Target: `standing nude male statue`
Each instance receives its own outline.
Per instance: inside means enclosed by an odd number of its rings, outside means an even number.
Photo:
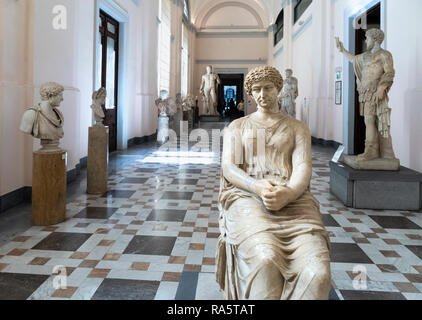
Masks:
[[[200,90],[200,92],[204,99],[204,106],[203,113],[206,115],[218,115],[217,108],[218,101],[217,96],[217,92],[218,86],[221,82],[219,76],[212,72],[212,66],[207,66],[206,70],[208,70],[206,74],[202,76],[202,80]]]
[[[366,32],[366,41],[368,50],[360,55],[353,55],[345,49],[343,43],[336,37],[338,50],[345,55],[347,59],[353,63],[357,79],[357,89],[359,93],[360,111],[360,115],[365,117],[366,133],[365,148],[365,152],[357,157],[356,162],[365,162],[383,159],[383,164],[375,168],[364,168],[369,170],[373,169],[380,170],[398,170],[400,166],[399,162],[394,153],[392,143],[392,138],[390,133],[391,119],[391,110],[388,104],[388,94],[393,84],[395,75],[393,58],[391,53],[381,48],[381,45],[384,40],[385,36],[383,31],[379,29],[371,29]]]

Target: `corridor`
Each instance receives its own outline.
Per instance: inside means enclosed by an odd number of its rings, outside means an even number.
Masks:
[[[114,152],[110,158],[109,192],[101,196],[85,195],[86,173],[83,169],[80,175],[68,188],[67,220],[61,224],[49,227],[31,227],[7,240],[3,235],[0,250],[0,299],[34,299],[117,300],[216,300],[223,299],[215,280],[215,254],[219,233],[217,200],[219,191],[220,163],[219,154],[205,153],[182,153],[159,150],[155,142],[147,142],[124,151]],[[329,299],[422,299],[422,257],[421,216],[413,212],[358,210],[346,208],[329,193],[329,162],[335,149],[313,145],[313,165],[312,192],[320,202],[324,223],[330,234],[332,249],[332,290]],[[13,209],[1,215],[0,229],[4,229],[8,218],[14,213]],[[19,212],[27,212],[23,220],[30,220],[30,204],[18,208]],[[202,127],[222,129],[224,125],[212,123]],[[65,281],[66,289],[55,289],[57,281]],[[9,236],[18,224],[8,224]]]

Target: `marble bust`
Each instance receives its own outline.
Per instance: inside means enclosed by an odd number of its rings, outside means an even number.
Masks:
[[[161,90],[163,91],[160,91],[160,96],[155,102],[156,105],[158,109],[159,116],[161,116],[166,117],[170,115],[170,109],[173,103],[173,101],[172,100],[168,98],[169,93],[165,90]]]
[[[192,110],[193,107],[195,107],[195,102],[194,98],[192,94],[188,94],[184,100],[183,103],[183,111],[188,111]]]
[[[51,152],[60,151],[59,145],[59,141],[64,135],[63,129],[64,119],[62,114],[58,109],[63,99],[64,86],[54,82],[49,82],[42,85],[40,89],[41,103],[25,112],[22,118],[20,129],[24,133],[32,135],[33,137],[41,140],[41,147],[40,151],[47,152]]]
[[[217,108],[218,101],[217,90],[221,82],[219,76],[212,71],[212,66],[206,66],[206,74],[202,76],[202,79],[200,88],[200,92],[203,97],[204,105],[203,110],[203,114],[208,115],[218,115]]]
[[[92,106],[91,104],[91,109],[92,109],[94,113],[94,117],[96,124],[94,125],[99,126],[103,126],[103,121],[105,117],[104,111],[102,106],[104,105],[107,94],[106,89],[104,88],[100,88],[99,90],[94,92],[92,96],[93,102]]]
[[[367,51],[358,55],[353,55],[345,49],[343,43],[336,37],[337,47],[347,59],[353,63],[354,68],[357,79],[357,88],[359,95],[360,113],[365,119],[366,130],[365,149],[364,153],[355,157],[345,157],[346,163],[356,169],[375,170],[399,170],[400,166],[400,161],[396,158],[393,150],[392,139],[390,131],[391,123],[391,110],[389,107],[389,101],[388,94],[394,82],[395,74],[393,58],[391,53],[381,48],[385,36],[382,30],[374,28],[367,31],[366,35]]]
[[[298,89],[298,82],[297,78],[293,77],[293,72],[290,68],[285,71],[286,77],[284,83],[284,87],[280,96],[281,110],[292,118],[296,118],[296,103],[295,101],[299,94]]]
[[[280,112],[277,98],[283,86],[283,78],[277,69],[266,65],[252,70],[246,78],[245,87],[247,94],[253,97],[258,106],[257,112],[235,121],[225,130],[222,160],[222,173],[219,200],[220,217],[219,222],[221,233],[217,246],[216,273],[217,281],[226,298],[232,300],[327,300],[331,285],[329,236],[324,227],[318,202],[310,191],[312,164],[311,135],[306,125]]]

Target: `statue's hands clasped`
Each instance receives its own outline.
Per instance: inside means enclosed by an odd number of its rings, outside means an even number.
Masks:
[[[282,209],[288,205],[295,200],[296,196],[294,190],[288,187],[285,183],[281,184],[271,180],[259,180],[254,184],[255,193],[260,196],[265,206],[268,210],[276,212]]]

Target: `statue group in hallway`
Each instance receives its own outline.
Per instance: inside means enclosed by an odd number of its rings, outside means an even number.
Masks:
[[[400,166],[400,161],[396,158],[393,150],[392,139],[390,131],[391,123],[391,109],[389,106],[389,101],[388,94],[394,82],[395,74],[393,58],[391,53],[381,48],[385,36],[383,31],[379,29],[371,29],[366,32],[366,37],[367,51],[358,55],[353,55],[345,49],[343,43],[336,37],[337,47],[353,65],[357,80],[357,88],[359,95],[360,111],[360,115],[365,118],[366,131],[365,152],[357,157],[345,157],[346,163],[356,169],[379,170],[399,170]]]

